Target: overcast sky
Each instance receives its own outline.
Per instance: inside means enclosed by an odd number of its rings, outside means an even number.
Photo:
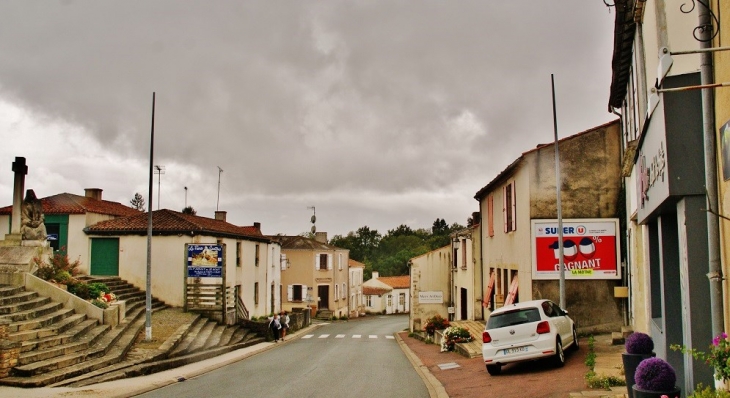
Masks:
[[[26,157],[29,168],[25,186],[41,198],[63,192],[84,195],[84,188],[102,188],[104,199],[128,204],[136,191],[148,196],[152,92],[156,92],[154,164],[166,166],[160,181],[160,207],[180,211],[187,203],[203,216],[212,217],[216,207],[220,166],[220,210],[227,211],[228,221],[241,226],[261,222],[264,234],[298,234],[310,230],[311,205],[316,207],[318,231],[344,235],[366,225],[384,234],[401,224],[428,229],[437,217],[462,224],[479,207],[473,195],[523,152],[553,139],[550,75],[555,74],[559,136],[566,137],[617,118],[607,111],[611,69],[613,14],[600,0],[496,0],[192,1],[43,1],[0,1],[0,206],[12,204],[12,162],[17,155]],[[158,208],[158,178],[154,178],[153,210]]]

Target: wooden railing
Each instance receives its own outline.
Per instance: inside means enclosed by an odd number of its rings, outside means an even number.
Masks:
[[[237,320],[238,321],[245,319],[246,320],[250,320],[250,314],[241,298],[240,291],[240,285],[236,285],[234,291],[235,301],[235,305]]]
[[[225,287],[221,285],[191,284],[187,286],[186,294],[185,311],[220,313],[225,324],[227,310],[236,307],[236,291],[229,287]]]

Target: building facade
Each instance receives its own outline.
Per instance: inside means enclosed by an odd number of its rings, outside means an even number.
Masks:
[[[348,260],[349,269],[349,304],[350,306],[349,317],[358,317],[365,314],[365,309],[363,303],[363,280],[365,264],[359,262],[351,259]]]
[[[409,328],[411,332],[422,331],[428,319],[438,315],[446,319],[450,316],[447,308],[452,307],[452,291],[451,287],[453,247],[449,245],[429,252],[417,257],[412,258],[409,262],[411,302],[411,307],[409,313]]]

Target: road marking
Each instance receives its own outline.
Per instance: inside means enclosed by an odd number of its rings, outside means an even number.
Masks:
[[[372,339],[376,339],[379,337],[376,335],[369,335],[369,338]]]
[[[361,338],[361,335],[357,334],[358,335],[353,335],[352,338],[356,338],[357,339]]]
[[[346,336],[343,334],[339,334],[334,337],[336,338],[343,338]]]
[[[309,334],[311,335],[306,335],[301,338],[303,339],[308,339],[313,337],[315,335],[313,335]]]
[[[385,338],[388,339],[394,339],[394,336],[390,335],[386,335]]]
[[[321,339],[328,338],[329,336],[329,334],[323,334],[318,337]]]

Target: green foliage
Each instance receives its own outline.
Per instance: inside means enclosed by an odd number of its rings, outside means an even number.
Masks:
[[[192,206],[188,206],[184,208],[183,207],[182,212],[183,214],[196,215],[197,213],[197,212]]]
[[[47,263],[38,257],[33,257],[32,264],[37,268],[34,275],[46,281],[67,284],[75,281],[74,276],[80,274],[80,261],[70,262],[67,254],[66,253],[65,246],[53,254]]]
[[[730,392],[726,390],[714,390],[708,386],[704,386],[701,382],[692,394],[687,397],[690,398],[730,398]]]
[[[68,291],[73,294],[85,300],[97,299],[101,294],[103,292],[110,292],[110,289],[103,283],[95,282],[90,284],[82,283],[77,283],[68,285]]]
[[[338,320],[338,317],[336,315],[332,315],[330,319],[330,320],[334,321]]]
[[[105,309],[109,307],[109,305],[105,302],[99,299],[94,299],[90,302],[97,307],[102,308],[100,309]]]
[[[348,320],[348,316],[346,315],[342,315],[340,318],[340,320]]]
[[[625,386],[625,380],[622,378],[614,376],[599,376],[594,371],[596,356],[594,349],[595,345],[595,338],[591,335],[588,339],[588,354],[586,355],[585,364],[589,369],[585,376],[586,381],[589,388],[599,388],[607,390],[615,386]]]
[[[691,354],[695,359],[704,361],[709,366],[715,369],[715,376],[718,380],[722,380],[726,382],[730,379],[730,342],[727,333],[723,332],[714,338],[707,352],[701,351],[694,349],[689,349],[683,346],[675,344],[669,346],[673,350]]]
[[[449,321],[437,314],[437,315],[427,319],[427,321],[424,327],[425,331],[430,335],[434,334],[436,330],[441,330],[447,328],[449,325]]]
[[[336,235],[328,242],[332,245],[350,250],[350,258],[365,264],[364,279],[370,279],[373,271],[377,271],[382,276],[408,275],[408,262],[411,258],[419,256],[433,250],[450,244],[450,234],[463,229],[464,227],[456,223],[449,226],[444,219],[436,219],[431,230],[423,229],[413,229],[406,225],[402,224],[396,228],[388,231],[384,237],[375,230],[370,230],[367,226],[359,228],[357,231],[348,233],[347,236]]]

